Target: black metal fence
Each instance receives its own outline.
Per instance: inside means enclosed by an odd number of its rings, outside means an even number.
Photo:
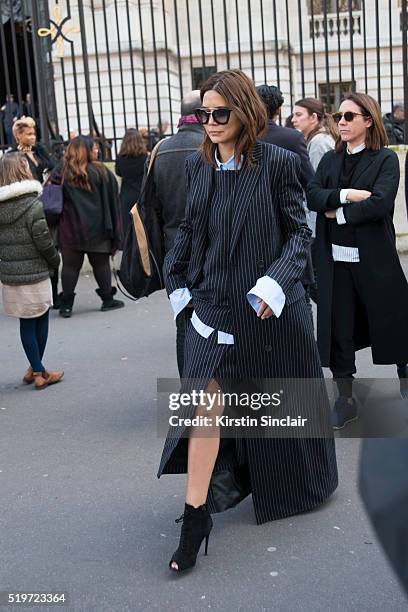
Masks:
[[[385,112],[391,112],[394,103],[408,103],[407,52],[407,0],[77,0],[0,0],[0,105],[3,110],[0,125],[0,144],[4,149],[10,139],[9,119],[18,114],[31,114],[37,121],[44,142],[64,140],[77,133],[90,133],[101,138],[108,156],[110,142],[114,157],[125,129],[133,126],[151,131],[172,133],[177,127],[180,101],[185,93],[198,87],[213,72],[225,68],[240,67],[258,83],[276,83],[285,96],[284,114],[289,115],[296,99],[307,96],[319,97],[331,111],[338,105],[343,94],[349,90],[365,91],[377,98]],[[405,121],[405,133],[408,137],[408,117]],[[14,105],[9,95],[14,94]]]

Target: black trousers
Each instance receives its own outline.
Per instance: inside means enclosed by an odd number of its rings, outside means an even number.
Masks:
[[[365,311],[363,300],[359,289],[360,263],[335,262],[334,267],[332,302],[331,347],[330,367],[339,389],[341,395],[351,396],[351,390],[353,375],[356,371],[355,360],[355,328],[359,311],[361,316]]]
[[[359,289],[360,283],[361,268],[359,263],[335,262],[334,268],[332,306],[331,347],[330,368],[339,390],[340,395],[352,396],[353,375],[356,371],[355,360],[355,344],[354,339],[357,319],[367,315],[363,297]],[[404,368],[405,364],[397,364],[397,368]]]

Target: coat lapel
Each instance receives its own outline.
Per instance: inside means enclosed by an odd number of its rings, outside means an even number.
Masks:
[[[343,153],[338,153],[334,155],[332,164],[329,175],[331,184],[335,187],[337,187],[339,183],[345,152],[341,152]]]
[[[239,171],[238,184],[233,205],[234,209],[231,226],[230,259],[231,259],[244,223],[246,214],[249,206],[252,194],[255,188],[262,169],[262,145],[257,142],[253,151],[253,163],[249,167],[245,164],[243,168]]]
[[[363,154],[361,158],[356,167],[353,178],[353,183],[355,184],[363,173],[367,170],[374,161],[378,152],[379,151],[374,151],[365,149]]]
[[[213,170],[210,164],[205,163],[200,160],[199,164],[191,178],[191,182],[194,187],[191,194],[193,205],[193,212],[195,231],[193,232],[192,253],[193,264],[190,279],[192,284],[194,284],[199,275],[204,263],[208,233],[208,220],[210,208],[210,199],[212,194],[213,178]]]
[[[213,176],[213,170],[210,164],[200,161],[200,163],[196,177],[193,177],[192,181],[195,185],[195,189],[193,193],[193,202],[195,203],[194,207],[196,210],[196,214],[199,220],[199,226],[206,223],[208,217],[210,201],[209,200],[212,194]]]

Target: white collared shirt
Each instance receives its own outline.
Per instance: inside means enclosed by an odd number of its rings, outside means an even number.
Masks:
[[[216,148],[215,153],[215,160],[217,165],[217,169],[215,169],[219,171],[236,170],[240,170],[243,164],[244,160],[244,156],[242,155],[239,163],[237,169],[236,166],[235,153],[225,162],[221,162],[218,157],[218,153]]]

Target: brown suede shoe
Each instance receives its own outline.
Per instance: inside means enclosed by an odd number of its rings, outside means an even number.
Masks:
[[[34,382],[34,376],[33,371],[31,365],[27,370],[23,378],[23,382],[26,384],[30,384]]]
[[[60,381],[64,375],[64,371],[57,371],[51,372],[46,371],[42,372],[33,372],[35,388],[38,389],[43,389],[49,385],[54,384]]]

